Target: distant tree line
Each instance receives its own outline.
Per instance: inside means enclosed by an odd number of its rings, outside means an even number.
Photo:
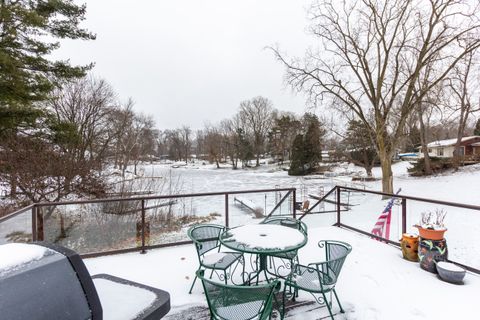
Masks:
[[[259,96],[241,102],[237,112],[232,118],[223,120],[216,124],[206,123],[203,129],[197,130],[194,134],[188,126],[160,132],[158,141],[157,156],[166,159],[189,162],[193,157],[215,163],[218,169],[224,163],[229,163],[233,169],[260,165],[260,159],[267,157],[281,164],[287,160],[291,160],[291,174],[300,174],[312,171],[321,159],[321,149],[326,131],[324,126],[317,116],[311,113],[305,113],[301,118],[290,112],[282,112],[275,109],[270,100],[264,97]]]

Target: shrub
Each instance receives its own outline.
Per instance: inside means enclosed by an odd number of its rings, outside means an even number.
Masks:
[[[431,157],[431,166],[433,173],[439,173],[447,170],[451,168],[452,168],[452,160],[447,158]],[[425,163],[423,158],[420,158],[414,162],[410,162],[413,164],[413,167],[408,169],[409,174],[412,176],[424,176],[425,174]]]

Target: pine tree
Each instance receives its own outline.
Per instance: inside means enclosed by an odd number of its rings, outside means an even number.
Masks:
[[[321,140],[325,134],[325,130],[322,126],[317,116],[310,113],[306,113],[303,118],[305,129],[305,151],[306,161],[309,167],[313,168],[318,165],[321,160],[321,151],[322,153]]]
[[[478,119],[476,123],[476,125],[474,131],[474,135],[479,136],[480,136],[480,119]]]
[[[348,127],[344,141],[344,143],[347,147],[347,154],[351,161],[355,164],[364,167],[366,171],[368,177],[372,177],[372,169],[374,164],[378,159],[377,153],[369,135],[369,131],[361,121],[355,120],[349,120]]]
[[[325,130],[316,115],[307,112],[303,117],[303,127],[304,134],[298,134],[293,141],[291,155],[291,163],[289,171],[289,175],[303,175],[312,172],[321,160],[321,140],[325,134]]]
[[[50,41],[46,39],[81,39],[85,40],[94,39],[95,35],[79,27],[79,23],[85,19],[86,5],[77,5],[71,0],[2,0],[0,4],[0,64],[0,112],[1,116],[0,129],[0,134],[9,129],[15,129],[23,124],[29,124],[42,114],[32,108],[35,103],[46,99],[51,91],[63,81],[83,76],[94,65],[78,66],[73,66],[67,61],[50,60],[49,55],[60,46],[58,41]]]
[[[290,167],[288,173],[290,175],[304,175],[306,172],[306,155],[305,150],[304,135],[300,134],[295,137],[292,145],[291,152],[291,160]]]

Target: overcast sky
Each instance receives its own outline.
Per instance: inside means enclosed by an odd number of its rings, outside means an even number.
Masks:
[[[206,121],[214,123],[235,114],[241,101],[260,95],[270,98],[277,109],[303,113],[305,109],[305,97],[294,93],[283,84],[284,68],[264,46],[277,45],[290,56],[302,56],[305,50],[315,40],[305,32],[308,23],[306,13],[310,0],[158,0],[76,0],[77,3],[87,2],[87,18],[83,25],[97,34],[97,40],[88,42],[72,41],[64,42],[55,57],[68,58],[75,64],[96,63],[93,73],[111,83],[123,101],[130,97],[136,102],[135,110],[152,115],[160,129],[175,128],[184,124],[196,129],[201,128]]]

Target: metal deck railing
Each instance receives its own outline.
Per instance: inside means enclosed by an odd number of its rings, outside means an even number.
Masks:
[[[335,186],[305,211],[297,211],[296,188],[282,188],[187,194],[100,199],[91,200],[35,203],[0,218],[0,235],[16,233],[23,237],[21,241],[44,241],[62,244],[78,252],[84,257],[91,257],[137,251],[143,253],[150,249],[180,245],[190,243],[183,229],[196,222],[202,223],[204,218],[229,228],[246,222],[254,224],[256,220],[246,220],[237,214],[241,208],[234,207],[237,213],[232,215],[233,195],[248,195],[258,200],[265,199],[265,210],[263,216],[278,215],[286,215],[304,220],[308,224],[308,217],[330,214],[334,220],[333,225],[353,231],[395,246],[400,246],[399,242],[372,234],[370,230],[381,211],[370,212],[367,220],[364,207],[351,205],[350,194],[358,194],[357,200],[366,199],[370,205],[378,195],[378,207],[381,208],[385,197],[396,197],[398,201],[399,213],[396,227],[400,233],[408,232],[408,225],[415,224],[413,213],[418,214],[419,208],[428,208],[434,205],[449,208],[454,218],[480,217],[480,206],[397,194],[398,195],[343,186]],[[471,265],[468,261],[451,261],[473,272],[480,274],[480,267]],[[448,239],[461,244],[461,232],[452,227],[450,232],[457,236]],[[209,215],[194,213],[196,206],[215,213]],[[344,194],[348,194],[350,201],[346,204],[341,201]],[[472,225],[472,232],[477,233],[478,226]],[[189,206],[188,200],[197,204]],[[409,203],[416,206],[409,208]],[[267,195],[269,197],[267,211]],[[325,203],[331,207],[326,209]]]

